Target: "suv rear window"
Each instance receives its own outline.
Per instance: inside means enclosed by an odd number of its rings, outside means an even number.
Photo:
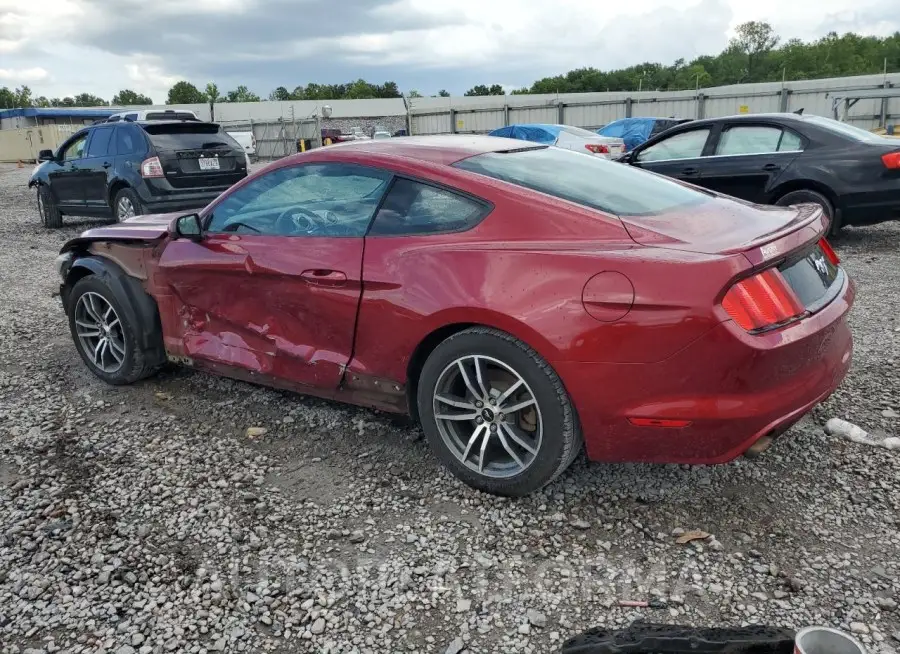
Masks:
[[[592,208],[622,216],[642,216],[658,214],[699,205],[710,201],[711,196],[666,178],[649,173],[627,165],[558,148],[538,147],[524,150],[480,154],[455,163],[455,167],[501,180]]]
[[[150,137],[151,142],[158,148],[171,150],[212,148],[224,146],[241,149],[237,142],[216,124],[191,122],[185,123],[170,123],[146,124],[141,126]]]

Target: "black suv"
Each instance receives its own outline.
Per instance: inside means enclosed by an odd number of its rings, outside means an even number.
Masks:
[[[63,214],[87,216],[110,217],[120,220],[137,214],[185,211],[203,207],[231,185],[247,176],[247,159],[242,147],[217,124],[192,120],[101,122],[79,131],[61,145],[57,152],[42,150],[39,156],[41,163],[32,174],[28,187],[36,187],[39,211],[45,227],[61,227]]]

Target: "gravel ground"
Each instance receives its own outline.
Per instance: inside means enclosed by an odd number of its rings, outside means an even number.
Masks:
[[[522,500],[497,499],[468,489],[438,467],[415,428],[395,418],[178,369],[126,389],[105,386],[89,374],[74,351],[57,297],[53,260],[64,241],[92,223],[82,220],[53,233],[39,227],[33,195],[25,187],[29,169],[0,168],[0,485],[0,652],[179,652],[552,652],[565,638],[592,626],[622,627],[636,619],[696,625],[772,624],[790,627],[824,624],[853,631],[874,651],[900,646],[900,453],[825,436],[820,425],[837,415],[883,435],[900,435],[900,224],[850,230],[835,244],[860,291],[851,322],[857,339],[853,369],[840,390],[760,458],[714,467],[590,464],[582,459],[546,490]],[[674,542],[681,530],[703,529],[714,538],[683,545]],[[653,600],[650,608],[620,608],[618,600]],[[264,428],[266,433],[249,439],[248,427]]]

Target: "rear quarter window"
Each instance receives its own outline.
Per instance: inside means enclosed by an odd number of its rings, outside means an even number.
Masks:
[[[553,147],[545,147],[505,153],[485,153],[457,162],[454,167],[484,175],[612,214],[623,216],[642,216],[658,214],[703,204],[711,200],[711,196],[673,181],[627,165]]]

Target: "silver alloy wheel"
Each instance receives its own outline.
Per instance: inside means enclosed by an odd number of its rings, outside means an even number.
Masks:
[[[135,210],[131,199],[126,196],[122,196],[117,203],[117,217],[120,221],[127,218],[135,216]]]
[[[508,478],[520,474],[533,463],[540,449],[543,435],[543,424],[539,405],[533,392],[521,375],[505,363],[487,356],[469,355],[455,360],[442,371],[436,384],[433,399],[433,408],[437,428],[444,443],[457,459],[467,467],[482,475],[495,478]]]
[[[75,325],[76,333],[83,349],[94,366],[105,373],[114,373],[120,369],[125,359],[125,342],[122,324],[110,303],[100,294],[89,291],[80,296],[75,307]]]

